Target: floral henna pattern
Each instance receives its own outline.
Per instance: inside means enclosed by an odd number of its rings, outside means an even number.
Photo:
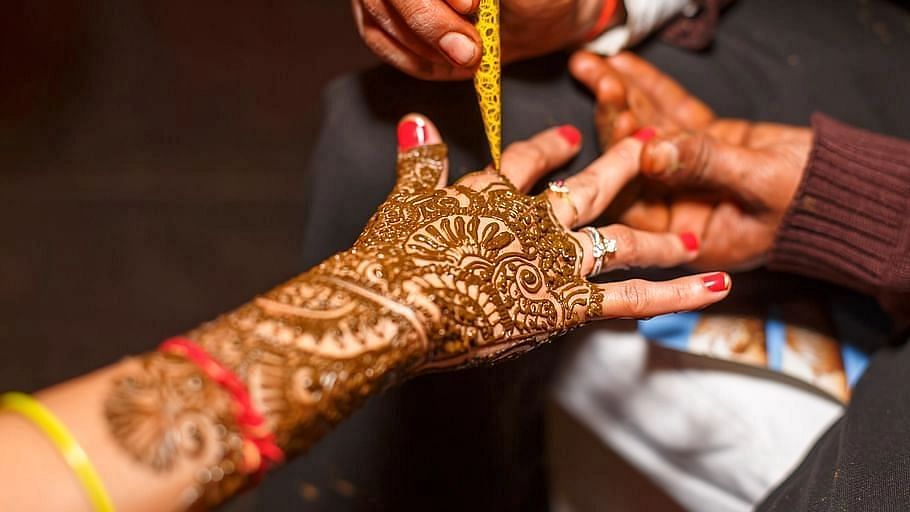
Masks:
[[[419,373],[492,362],[516,355],[601,314],[603,296],[597,288],[579,276],[581,246],[558,224],[545,197],[526,197],[494,172],[474,173],[449,188],[436,188],[445,167],[445,145],[417,148],[400,156],[398,185],[377,211],[353,247],[232,312],[185,334],[245,383],[255,409],[263,415],[279,446],[288,454],[302,453],[373,393]],[[189,364],[175,355],[145,355],[135,373],[117,381],[105,407],[111,431],[123,448],[139,461],[157,472],[171,470],[181,459],[198,460],[204,469],[196,494],[212,505],[236,490],[247,480],[237,466],[249,458],[244,442],[237,442],[230,399]]]
[[[216,503],[233,494],[246,484],[248,471],[243,471],[246,463],[243,438],[233,419],[232,405],[227,394],[203,376],[195,365],[180,357],[166,354],[151,354],[138,360],[139,370],[117,381],[105,404],[104,412],[113,436],[134,459],[157,473],[172,471],[180,464],[187,461],[196,462],[200,468],[197,477],[200,485],[188,490],[187,501],[193,502],[202,496],[207,503]]]
[[[494,173],[475,173],[450,188],[435,189],[438,174],[407,180],[407,176],[426,171],[425,161],[444,161],[444,146],[430,146],[413,150],[401,159],[399,173],[408,183],[421,183],[404,193],[396,190],[377,211],[352,249],[330,259],[312,271],[319,275],[333,276],[409,307],[418,315],[427,335],[428,350],[420,370],[441,369],[498,360],[563,332],[600,314],[603,297],[597,288],[579,276],[581,247],[556,220],[547,199],[522,195],[507,180]]]

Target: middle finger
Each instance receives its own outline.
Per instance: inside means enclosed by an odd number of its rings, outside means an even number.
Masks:
[[[618,143],[582,171],[561,183],[564,192],[560,193],[546,192],[557,217],[564,226],[568,228],[587,223],[599,217],[619,192],[638,172],[642,142],[633,138],[627,138]]]

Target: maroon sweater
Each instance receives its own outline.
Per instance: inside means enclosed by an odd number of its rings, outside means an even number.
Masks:
[[[805,175],[794,200],[778,231],[769,264],[772,269],[809,276],[837,283],[874,296],[893,316],[899,329],[910,329],[910,142],[876,134],[849,126],[817,113],[812,120],[815,138]],[[692,19],[681,16],[671,22],[661,33],[662,40],[690,49],[703,49],[712,43],[720,12],[734,0],[698,0],[701,9]]]
[[[769,264],[772,269],[805,275],[837,283],[875,296],[894,317],[900,329],[910,325],[910,142],[869,132],[844,124],[822,114],[815,114],[812,119],[815,137],[805,174],[792,204],[779,229]]]

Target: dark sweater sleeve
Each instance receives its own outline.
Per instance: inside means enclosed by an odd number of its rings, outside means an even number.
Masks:
[[[821,114],[815,114],[812,119],[815,137],[805,174],[789,211],[783,220],[770,256],[769,266],[775,270],[805,275],[837,283],[875,296],[894,317],[901,328],[907,326],[910,319],[910,142],[865,131],[842,123]]]

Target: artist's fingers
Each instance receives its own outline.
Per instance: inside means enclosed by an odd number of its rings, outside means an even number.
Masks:
[[[623,52],[606,60],[622,76],[639,87],[655,101],[663,113],[670,116],[679,124],[686,129],[694,130],[704,128],[714,117],[713,112],[703,103],[674,80],[643,59],[630,52]]]
[[[400,121],[398,127],[398,177],[395,189],[395,193],[419,193],[444,186],[447,180],[447,171],[448,165],[447,150],[437,129],[427,118],[417,114],[409,114]]]
[[[508,179],[520,190],[525,192],[545,175],[565,164],[578,153],[581,147],[581,133],[570,124],[546,130],[527,140],[516,142],[508,146],[503,153],[501,161],[501,173]]]
[[[657,315],[702,309],[725,298],[731,289],[731,283],[729,275],[725,273],[711,273],[684,277],[664,282],[652,282],[639,279],[599,285],[599,289],[603,295],[602,312],[604,318],[649,318]]]
[[[615,248],[615,252],[609,253],[601,258],[601,273],[617,269],[654,267],[669,268],[687,263],[695,259],[698,254],[697,238],[691,233],[679,235],[671,233],[657,233],[636,230],[620,224],[597,228],[603,242],[609,248]],[[581,231],[572,234],[582,244],[583,256],[581,266],[582,275],[591,276],[596,267],[594,240],[588,233]]]
[[[662,200],[656,200],[642,199],[634,203],[618,216],[618,221],[631,227],[645,231],[660,232],[668,231],[671,217],[668,205]]]
[[[606,103],[620,109],[626,109],[627,90],[623,77],[602,57],[586,51],[579,51],[574,54],[570,60],[569,69],[573,76],[590,90],[596,97],[598,104]]]
[[[617,194],[638,172],[642,142],[633,138],[627,138],[616,144],[603,155],[582,171],[566,180],[563,185],[565,191],[561,193],[551,191],[547,192],[557,218],[565,226],[570,228],[588,223],[600,216]]]
[[[480,37],[473,25],[443,0],[387,0],[417,37],[438,51],[456,66],[464,68],[473,68],[478,62],[481,55]]]
[[[674,197],[669,205],[670,219],[668,230],[673,233],[692,233],[698,236],[699,239],[704,236],[707,224],[711,216],[714,207],[714,203],[696,198],[682,197]]]
[[[641,154],[641,170],[644,175],[672,186],[678,185],[722,189],[733,193],[741,198],[749,200],[766,194],[769,183],[764,174],[765,163],[759,154],[750,149],[722,142],[702,132],[675,135],[671,137],[660,137],[653,139],[647,143]]]
[[[432,62],[441,63],[448,63],[447,59],[441,55],[434,45],[429,44],[413,32],[399,12],[389,4],[389,0],[360,0],[363,5],[363,16],[371,21],[399,44],[422,58]]]
[[[473,13],[477,8],[479,0],[446,0],[449,5],[457,11],[465,15]]]
[[[439,65],[419,55],[389,35],[376,21],[372,16],[365,15],[359,0],[354,0],[354,13],[360,35],[367,47],[383,61],[400,70],[413,76],[424,79],[434,79],[439,73],[437,69]],[[447,68],[452,66],[446,62]]]

